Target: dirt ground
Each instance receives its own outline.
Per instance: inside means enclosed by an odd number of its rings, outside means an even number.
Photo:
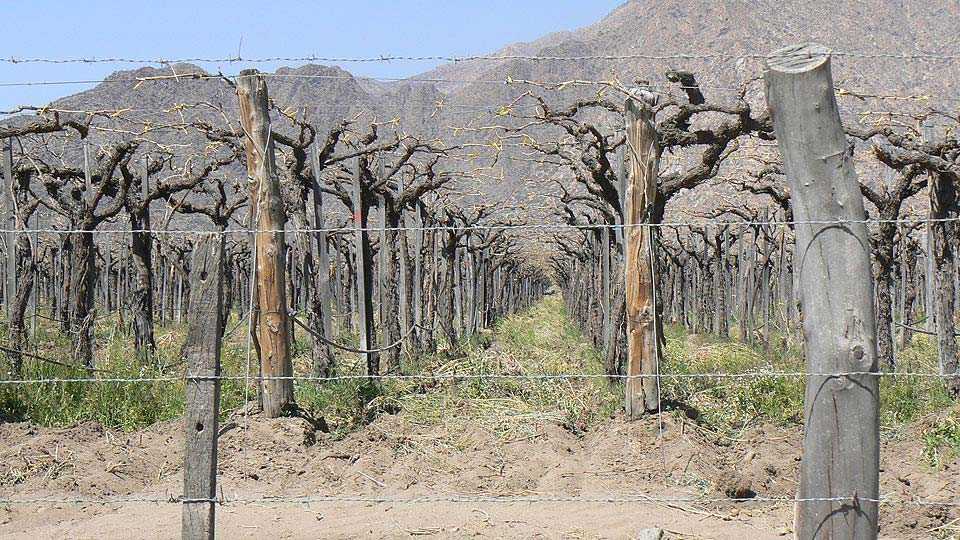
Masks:
[[[722,499],[731,494],[755,493],[759,497],[793,497],[799,459],[800,431],[758,427],[731,441],[697,429],[692,422],[664,415],[664,437],[659,439],[657,419],[628,423],[616,417],[581,437],[547,422],[533,425],[529,435],[506,441],[480,430],[411,424],[401,414],[381,417],[362,430],[337,441],[302,420],[237,416],[222,427],[219,487],[225,499],[244,497],[351,495],[405,498],[421,496],[552,496],[589,498],[614,496],[695,497]],[[404,538],[414,536],[442,538],[632,538],[645,528],[660,527],[668,538],[775,538],[792,536],[792,506],[766,502],[526,502],[262,502],[229,503],[217,508],[218,531],[221,538]],[[181,492],[182,426],[172,421],[135,433],[112,432],[90,424],[68,429],[47,429],[23,423],[0,425],[0,498],[74,497],[78,498],[178,496]],[[179,504],[135,503],[114,504],[46,503],[0,505],[0,538],[177,538],[180,525]],[[956,499],[960,491],[956,459],[939,472],[924,464],[915,434],[903,433],[884,442],[881,493],[888,498]],[[951,538],[960,517],[957,508],[883,504],[881,533],[884,538]]]

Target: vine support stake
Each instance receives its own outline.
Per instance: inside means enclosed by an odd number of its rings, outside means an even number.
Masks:
[[[873,282],[870,264],[870,247],[863,201],[854,166],[852,148],[845,136],[835,99],[830,50],[820,45],[806,44],[783,48],[768,56],[765,63],[766,96],[791,193],[791,203],[796,221],[796,270],[799,276],[807,368],[809,373],[876,372],[877,360]],[[868,375],[843,376],[818,375],[807,377],[805,400],[805,428],[796,520],[797,538],[876,539],[878,530],[879,456],[878,376]],[[809,221],[842,223],[804,223]]]

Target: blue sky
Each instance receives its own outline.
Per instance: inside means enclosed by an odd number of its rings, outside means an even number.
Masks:
[[[300,56],[463,55],[490,52],[510,42],[531,40],[551,31],[575,29],[598,20],[625,0],[461,0],[441,1],[411,0],[300,1],[278,0],[274,2],[184,0],[127,2],[95,0],[0,0],[4,22],[0,37],[0,58],[128,57],[140,58],[235,57],[239,46],[243,57]],[[99,79],[118,69],[131,69],[138,66],[127,64],[0,64],[0,84],[12,82]],[[19,105],[41,105],[92,86],[88,84],[44,86],[0,86],[0,111]],[[381,77],[404,77],[430,69],[436,62],[394,62],[342,65],[354,74]],[[203,64],[204,69],[233,73],[246,66],[239,64]],[[274,63],[254,66],[270,72],[277,67]]]

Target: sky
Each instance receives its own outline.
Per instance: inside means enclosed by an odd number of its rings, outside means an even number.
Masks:
[[[549,32],[574,29],[597,21],[625,0],[402,0],[305,1],[185,0],[127,2],[96,0],[0,0],[3,27],[0,31],[0,58],[37,58],[114,57],[171,59],[193,57],[218,58],[242,56],[247,58],[285,56],[376,57],[391,55],[412,56],[434,55],[455,56],[488,53],[512,42],[533,40]],[[94,86],[90,83],[20,86],[9,83],[102,79],[116,70],[140,67],[136,64],[46,64],[1,62],[0,67],[0,112],[21,105],[40,105]],[[433,68],[439,62],[387,62],[339,64],[355,75],[379,77],[407,77]],[[271,72],[279,65],[297,65],[288,62],[251,65],[240,63],[200,64],[204,69],[231,74],[249,66]]]

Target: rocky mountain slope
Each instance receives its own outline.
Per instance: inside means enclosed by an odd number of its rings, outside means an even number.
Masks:
[[[553,33],[531,42],[511,44],[491,54],[547,57],[648,55],[674,57],[666,59],[630,59],[532,60],[518,59],[476,60],[451,63],[403,81],[385,82],[357,78],[339,67],[312,65],[278,69],[268,81],[272,98],[285,109],[294,108],[323,127],[344,118],[357,118],[359,122],[398,120],[404,131],[430,140],[487,142],[484,136],[457,128],[488,125],[498,120],[491,112],[512,101],[530,86],[503,83],[507,78],[546,81],[617,79],[628,83],[641,78],[670,91],[663,73],[669,69],[685,69],[697,73],[708,99],[728,100],[742,83],[760,75],[760,60],[710,56],[764,54],[788,43],[814,40],[844,52],[912,54],[917,53],[956,53],[960,41],[955,22],[960,19],[960,3],[950,0],[915,2],[900,0],[825,1],[723,0],[707,3],[678,0],[630,0],[594,24],[577,30]],[[209,109],[183,110],[178,105],[204,102],[222,106],[228,115],[236,112],[234,92],[226,82],[218,79],[135,82],[135,78],[203,72],[193,65],[120,71],[92,89],[53,102],[54,107],[73,109],[131,109],[126,118],[161,121],[198,115],[216,119]],[[960,62],[837,55],[834,64],[836,83],[843,89],[869,95],[930,96],[928,103],[955,99],[955,82],[960,74]],[[534,174],[531,165],[515,160],[502,160],[480,181],[485,192],[529,203],[531,194],[519,179]],[[885,110],[910,102],[869,98],[858,102],[858,107]],[[551,94],[559,102],[594,91],[592,87],[575,87]],[[679,58],[677,53],[689,53],[696,58]]]

